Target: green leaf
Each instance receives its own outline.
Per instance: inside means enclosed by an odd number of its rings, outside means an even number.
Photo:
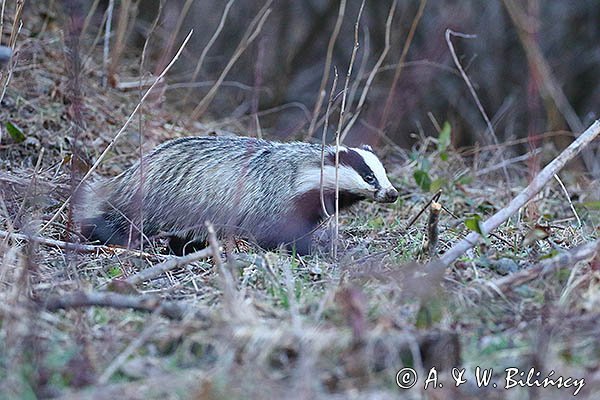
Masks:
[[[430,190],[432,181],[429,175],[426,171],[422,170],[416,170],[413,174],[415,181],[420,188],[424,191],[428,191]]]
[[[447,120],[444,124],[442,129],[438,137],[438,150],[441,152],[445,152],[446,149],[450,146],[451,142],[451,126]]]
[[[10,121],[7,121],[5,125],[8,132],[12,139],[17,143],[23,142],[26,138],[26,137],[20,129]]]
[[[479,215],[475,214],[470,218],[466,220],[465,219],[465,223],[466,227],[472,231],[482,234],[482,232],[480,224],[481,218]]]
[[[443,188],[446,183],[446,180],[442,178],[437,178],[439,179],[435,179],[431,184],[430,189],[432,192],[436,192],[442,188]]]

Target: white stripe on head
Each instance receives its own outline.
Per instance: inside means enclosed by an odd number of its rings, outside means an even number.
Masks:
[[[341,190],[349,190],[360,193],[361,192],[367,193],[372,191],[371,186],[365,182],[363,178],[352,168],[340,164],[338,172],[338,185]],[[301,172],[297,179],[296,194],[301,194],[312,190],[316,190],[320,189],[321,179],[321,168],[312,168]],[[323,189],[335,190],[335,166],[324,166],[323,173]]]
[[[352,150],[356,151],[363,159],[367,165],[373,172],[381,187],[385,189],[393,187],[387,176],[385,169],[379,159],[375,154],[370,151],[358,148],[353,148]]]

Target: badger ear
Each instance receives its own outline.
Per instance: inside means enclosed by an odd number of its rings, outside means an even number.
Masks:
[[[368,151],[374,153],[374,151],[370,145],[364,144],[360,146],[360,149]]]

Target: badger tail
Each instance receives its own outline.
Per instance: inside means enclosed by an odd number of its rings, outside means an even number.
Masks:
[[[107,206],[106,197],[108,195],[107,188],[100,184],[90,184],[84,183],[75,193],[73,197],[74,213],[75,220],[79,225],[81,234],[90,241],[97,241],[103,244],[113,244],[124,245],[126,242],[126,237],[121,223],[122,217],[115,217],[115,212],[111,212]]]

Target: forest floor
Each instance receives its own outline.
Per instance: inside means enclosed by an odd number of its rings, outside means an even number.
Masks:
[[[421,273],[428,260],[443,253],[516,195],[530,181],[534,163],[515,162],[508,164],[509,183],[504,179],[498,154],[516,154],[528,144],[524,140],[460,150],[448,144],[451,127],[443,124],[438,138],[419,138],[413,150],[385,149],[383,159],[392,181],[402,196],[391,206],[364,202],[342,214],[338,255],[334,258],[327,251],[301,257],[247,247],[237,248],[217,267],[211,257],[189,262],[133,284],[125,280],[174,257],[165,254],[162,242],[139,250],[117,250],[103,246],[72,248],[65,244],[79,239],[65,206],[72,191],[72,169],[81,175],[105,150],[140,101],[140,91],[101,86],[101,51],[86,58],[78,87],[65,72],[65,55],[59,31],[50,28],[38,37],[23,32],[0,112],[0,230],[7,234],[0,238],[0,398],[126,399],[158,398],[213,399],[257,398],[364,399],[525,399],[599,398],[600,386],[600,259],[587,258],[540,272],[536,268],[541,262],[598,239],[600,219],[599,185],[570,166],[559,174],[565,189],[554,179],[524,208],[438,276]],[[92,179],[117,175],[139,159],[141,138],[144,152],[169,138],[205,134],[223,129],[244,135],[243,124],[230,120],[183,128],[162,95],[150,98],[96,169]],[[440,188],[439,242],[431,254],[426,248],[429,209],[409,227],[408,223]],[[550,139],[561,132],[545,134],[538,162],[543,166],[559,153]],[[494,371],[489,384],[477,385],[477,369]],[[563,379],[564,386],[536,387],[547,377]],[[411,370],[419,374],[416,385],[408,390],[398,387],[411,379]],[[73,148],[78,148],[82,166],[73,161]],[[465,382],[455,386],[461,368]]]

